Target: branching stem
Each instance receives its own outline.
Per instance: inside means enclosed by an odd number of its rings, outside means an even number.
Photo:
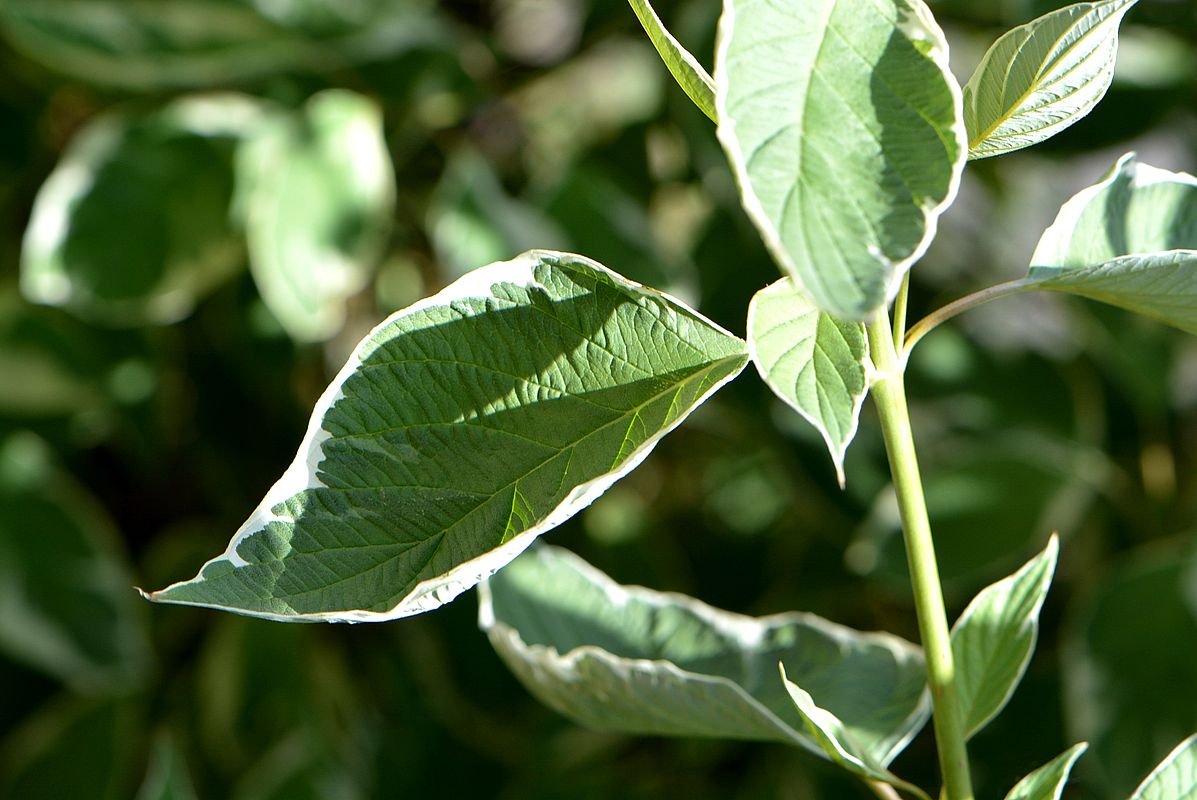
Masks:
[[[946,800],[974,800],[968,761],[964,723],[957,693],[950,635],[904,389],[903,365],[898,356],[888,316],[882,312],[868,327],[870,354],[879,375],[870,391],[878,410],[900,512],[921,639],[925,654],[933,707],[933,720]]]
[[[1038,286],[1039,281],[1031,278],[1023,278],[982,289],[952,302],[929,314],[909,329],[901,350],[903,364],[906,356],[919,340],[937,326],[963,312],[997,298],[1033,290]]]

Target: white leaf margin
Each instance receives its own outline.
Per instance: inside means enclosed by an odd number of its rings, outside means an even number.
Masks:
[[[1175,172],[1149,165],[1138,161],[1137,152],[1131,151],[1121,156],[1114,165],[1100,181],[1079,191],[1062,205],[1055,220],[1043,233],[1032,255],[1030,263],[1032,271],[1037,267],[1061,267],[1059,255],[1060,250],[1072,237],[1083,214],[1099,196],[1120,181],[1128,181],[1127,192],[1132,192],[1160,184],[1177,184],[1191,187],[1197,191],[1197,177],[1186,172]],[[1148,253],[1132,253],[1127,255],[1144,255]]]
[[[1162,777],[1172,766],[1177,760],[1189,750],[1197,750],[1197,732],[1182,741],[1153,769],[1136,789],[1128,800],[1142,800],[1146,797],[1145,792],[1153,788],[1151,784]],[[1193,796],[1192,792],[1177,797],[1173,800],[1190,800]]]
[[[749,303],[747,318],[747,345],[750,358],[761,378],[783,402],[805,419],[821,434],[831,456],[840,488],[846,488],[846,477],[844,463],[847,451],[858,431],[862,407],[876,377],[876,370],[871,360],[869,338],[864,336],[864,352],[862,367],[865,373],[865,382],[862,392],[855,396],[851,413],[851,424],[842,444],[833,440],[830,432],[820,419],[812,415],[791,399],[790,393],[773,389],[773,383],[758,355],[757,346],[758,337],[753,335],[758,308],[758,299],[787,290],[803,291],[799,282],[788,275],[758,291]],[[812,312],[819,315],[827,315],[810,300]],[[852,322],[836,320],[842,324],[861,324]]]
[[[1072,769],[1081,756],[1087,751],[1089,746],[1088,742],[1080,742],[1070,748],[1061,755],[1027,775],[1016,784],[1006,796],[1005,800],[1020,800],[1025,797],[1031,800],[1060,800]],[[1058,766],[1062,769],[1061,780],[1055,784],[1049,798],[1044,798],[1040,795],[1033,796],[1022,794],[1033,789],[1035,781],[1041,773],[1048,773]]]
[[[688,611],[720,632],[730,636],[744,651],[756,647],[768,629],[793,625],[803,625],[815,629],[847,647],[865,642],[881,646],[893,653],[897,661],[906,661],[920,652],[917,646],[887,632],[861,632],[807,612],[789,612],[760,617],[752,617],[716,608],[688,595],[621,584],[568,550],[545,545],[547,549],[600,589],[613,607],[626,606],[632,599],[657,608],[679,607]],[[824,751],[797,734],[794,728],[729,678],[687,671],[665,659],[635,659],[617,656],[596,645],[584,645],[562,653],[550,646],[526,644],[515,628],[497,620],[491,590],[484,580],[479,586],[478,627],[489,636],[498,638],[527,660],[541,666],[554,675],[567,680],[578,672],[578,662],[593,658],[616,674],[627,673],[634,668],[661,671],[688,681],[732,690],[791,742],[821,757],[826,755]],[[931,713],[930,691],[925,688],[917,706],[902,722],[911,729],[890,747],[881,760],[886,764],[903,751],[924,726]]]
[[[216,608],[280,622],[316,621],[356,623],[389,621],[423,613],[443,606],[511,562],[545,532],[555,528],[592,503],[614,483],[639,466],[660,440],[685,420],[685,414],[649,438],[626,458],[619,468],[575,487],[544,519],[489,552],[462,563],[442,575],[421,582],[392,608],[382,613],[355,609],[325,612],[290,614],[251,612],[225,604],[172,600],[160,596],[178,586],[203,581],[203,571],[222,560],[237,568],[249,565],[237,552],[241,544],[273,522],[294,523],[295,519],[275,514],[274,507],[306,490],[324,488],[317,471],[324,460],[323,444],[331,435],[321,427],[324,416],[343,395],[343,386],[374,349],[374,337],[399,320],[429,308],[446,305],[455,300],[492,298],[495,285],[506,284],[526,288],[538,287],[533,268],[557,260],[577,261],[607,276],[623,289],[675,305],[729,338],[744,343],[738,337],[670,295],[628,280],[606,266],[578,254],[532,249],[512,259],[475,269],[438,292],[390,315],[361,340],[317,402],[295,458],[231,540],[224,553],[206,562],[192,580],[180,581],[157,592],[137,591],[149,601]],[[738,375],[742,367],[714,384],[694,404],[695,408]]]
[[[969,157],[968,136],[964,119],[962,87],[950,69],[948,41],[930,9],[922,0],[890,0],[899,14],[897,29],[912,41],[930,42],[931,46],[923,53],[942,70],[955,107],[955,123],[952,127],[958,147],[958,156],[952,167],[952,176],[944,199],[938,204],[923,207],[924,235],[911,254],[893,262],[879,252],[873,253],[879,264],[892,273],[886,292],[885,307],[895,298],[907,273],[925,254],[936,236],[939,218],[956,200]],[[752,187],[743,151],[735,131],[735,123],[727,112],[727,55],[733,35],[736,0],[725,0],[717,29],[713,77],[715,84],[716,134],[730,162],[745,211],[754,223],[771,255],[783,268],[783,272],[801,286],[795,264]]]

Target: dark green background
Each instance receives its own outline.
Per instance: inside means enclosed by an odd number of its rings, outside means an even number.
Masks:
[[[293,457],[313,402],[360,332],[481,261],[535,246],[574,249],[635,279],[676,292],[741,335],[749,297],[778,276],[742,211],[711,125],[670,82],[627,6],[616,0],[504,0],[426,4],[436,35],[338,55],[346,22],[313,0],[288,35],[304,44],[275,68],[162,80],[153,59],[169,57],[172,43],[120,73],[75,70],[14,22],[23,3],[0,0],[0,744],[0,795],[16,798],[401,798],[866,798],[871,794],[810,754],[773,745],[627,738],[581,730],[530,700],[476,631],[473,594],[429,615],[377,626],[290,626],[140,602],[129,586],[156,588],[191,575],[218,551]],[[1197,340],[1121,312],[1071,300],[1018,296],[980,310],[928,338],[912,359],[910,389],[951,613],[1036,552],[1054,528],[1063,536],[1060,574],[1044,608],[1040,645],[1019,693],[972,747],[979,797],[1001,797],[1017,779],[1083,737],[1093,742],[1066,797],[1120,800],[1174,744],[1197,727],[1197,565],[1192,534],[1197,493]],[[178,325],[107,328],[21,300],[17,288],[21,240],[35,195],[75,133],[108,108],[153,109],[190,90],[236,89],[294,106],[325,87],[346,87],[380,101],[399,191],[394,233],[373,287],[354,300],[346,333],[323,346],[291,344],[260,301],[247,273],[222,285]],[[691,593],[716,606],[754,615],[804,609],[853,626],[917,637],[875,417],[867,406],[841,492],[817,434],[783,408],[750,370],[663,442],[641,468],[548,539],[572,549],[621,582]],[[1197,160],[1197,6],[1190,0],[1144,0],[1128,15],[1116,84],[1092,116],[1037,149],[973,165],[929,255],[914,271],[912,317],[975,288],[1021,275],[1039,234],[1070,194],[1096,181],[1126,149],[1157,167],[1192,171]],[[993,37],[1057,4],[1024,0],[936,2],[962,81]],[[708,65],[719,0],[660,1],[657,11]],[[934,752],[929,730],[894,765],[903,777],[934,784]],[[107,231],[95,246],[140,253],[137,231]],[[188,3],[84,1],[117,9]]]

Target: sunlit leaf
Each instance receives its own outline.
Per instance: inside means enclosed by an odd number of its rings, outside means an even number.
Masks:
[[[1197,733],[1180,743],[1147,777],[1128,800],[1193,800],[1197,795]]]
[[[969,604],[952,630],[952,647],[956,671],[956,683],[964,723],[969,736],[974,735],[1000,712],[1014,692],[1033,654],[1038,632],[1038,618],[1054,572],[1058,555],[1058,539],[1053,535],[1044,551],[1012,575],[986,588]]]
[[[1044,233],[1034,253],[1028,277],[1038,288],[1083,296],[1140,313],[1190,332],[1197,332],[1197,197],[1197,180],[1190,175],[1170,172],[1141,164],[1128,153],[1101,182],[1080,192],[1063,205],[1055,222]]]
[[[967,153],[958,84],[947,69],[947,42],[922,0],[829,0],[792,4],[753,0],[725,0],[714,64],[719,137],[736,174],[745,207],[782,270],[807,288],[819,308],[844,320],[863,320],[893,297],[904,274],[930,244],[939,215],[953,199]]]
[[[322,341],[338,331],[345,321],[345,299],[366,287],[390,226],[395,193],[393,170],[383,137],[381,111],[368,99],[347,91],[329,90],[311,97],[301,113],[292,116],[278,115],[260,128],[238,155],[239,200],[244,217],[251,269],[264,301],[293,338],[302,341]]]
[[[838,320],[818,310],[792,279],[786,278],[757,293],[750,304],[748,314],[748,345],[750,355],[762,377],[779,397],[815,426],[826,442],[834,463],[841,486],[845,483],[843,461],[846,450],[857,430],[861,406],[868,389],[867,367],[868,343],[863,324]]]
[[[77,689],[89,691],[136,686],[148,670],[148,650],[141,613],[130,589],[132,579],[108,517],[89,495],[53,467],[44,444],[30,435],[14,435],[0,443],[0,649],[11,657],[64,680]]]
[[[263,109],[254,100],[236,94],[189,97],[147,114],[111,113],[91,123],[75,140],[38,194],[23,243],[21,285],[24,296],[36,302],[67,307],[88,318],[116,326],[174,322],[189,314],[197,300],[241,268],[244,258],[240,239],[230,219],[234,152],[240,137],[260,121]]]
[[[793,703],[812,736],[827,756],[835,763],[866,780],[878,781],[899,787],[926,800],[928,796],[918,788],[897,777],[888,770],[885,763],[876,759],[870,751],[859,742],[850,729],[835,714],[817,705],[809,693],[789,679],[783,662],[781,669],[781,677]]]
[[[1104,0],[1099,2],[1075,4],[1052,12],[1007,32],[992,45],[964,89],[964,107],[971,158],[984,158],[1031,146],[1052,136],[1079,121],[1103,98],[1113,79],[1119,24],[1136,0]]]
[[[716,119],[714,82],[697,60],[689,53],[665,27],[648,0],[629,0],[631,7],[672,75],[681,87],[702,112],[713,121]]]
[[[650,734],[781,741],[824,755],[816,739],[804,728],[775,672],[779,660],[845,720],[844,724],[873,763],[888,764],[925,723],[929,710],[922,657],[915,646],[887,634],[862,634],[809,614],[786,614],[757,619],[718,610],[685,596],[619,585],[567,551],[541,546],[523,556],[481,586],[480,624],[504,660],[534,695],[569,718],[599,729]]]
[[[90,82],[139,89],[162,87],[208,87],[293,69],[330,69],[404,50],[441,37],[440,29],[418,4],[401,0],[369,0],[352,4],[330,0],[299,3],[278,3],[265,0],[172,0],[166,4],[153,0],[3,0],[0,4],[0,30],[24,54],[56,70]]]
[[[628,281],[592,261],[566,254],[537,251],[479,269],[437,294],[393,315],[364,339],[318,403],[298,456],[221,555],[207,564],[196,578],[151,595],[154,600],[216,607],[279,620],[375,621],[410,615],[441,606],[506,564],[541,535],[574,515],[640,462],[659,440],[747,363],[743,342],[671,298]]]
[[[1005,800],[1059,800],[1074,764],[1089,746],[1085,743],[1079,743],[1047,764],[1034,771],[1021,780],[1006,796]]]

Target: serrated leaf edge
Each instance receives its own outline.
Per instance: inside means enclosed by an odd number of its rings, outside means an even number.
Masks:
[[[628,280],[607,267],[579,255],[533,249],[506,262],[497,262],[474,270],[438,292],[390,315],[361,340],[316,404],[295,458],[234,536],[223,553],[206,562],[194,578],[176,583],[156,592],[138,591],[150,601],[215,608],[277,621],[378,622],[402,618],[432,610],[448,603],[513,560],[542,534],[554,528],[597,499],[612,484],[637,467],[661,439],[684,421],[683,415],[634,450],[618,468],[574,488],[564,500],[541,521],[479,557],[463,562],[440,576],[421,582],[388,611],[376,612],[355,609],[326,612],[287,614],[248,611],[225,604],[172,600],[163,595],[179,586],[203,581],[203,571],[220,560],[240,568],[249,564],[236,552],[241,543],[275,521],[294,522],[275,514],[272,508],[303,491],[324,487],[317,474],[320,463],[324,460],[323,442],[331,437],[322,427],[323,417],[343,395],[342,387],[363,361],[368,348],[374,348],[374,336],[402,318],[454,300],[490,297],[493,286],[502,283],[525,287],[537,286],[532,269],[546,259],[566,259],[579,261],[609,276],[616,284],[631,291],[665,299],[731,339],[742,342],[738,337],[670,295]],[[694,403],[696,407],[737,376],[747,362],[746,349],[742,366],[714,384]]]

